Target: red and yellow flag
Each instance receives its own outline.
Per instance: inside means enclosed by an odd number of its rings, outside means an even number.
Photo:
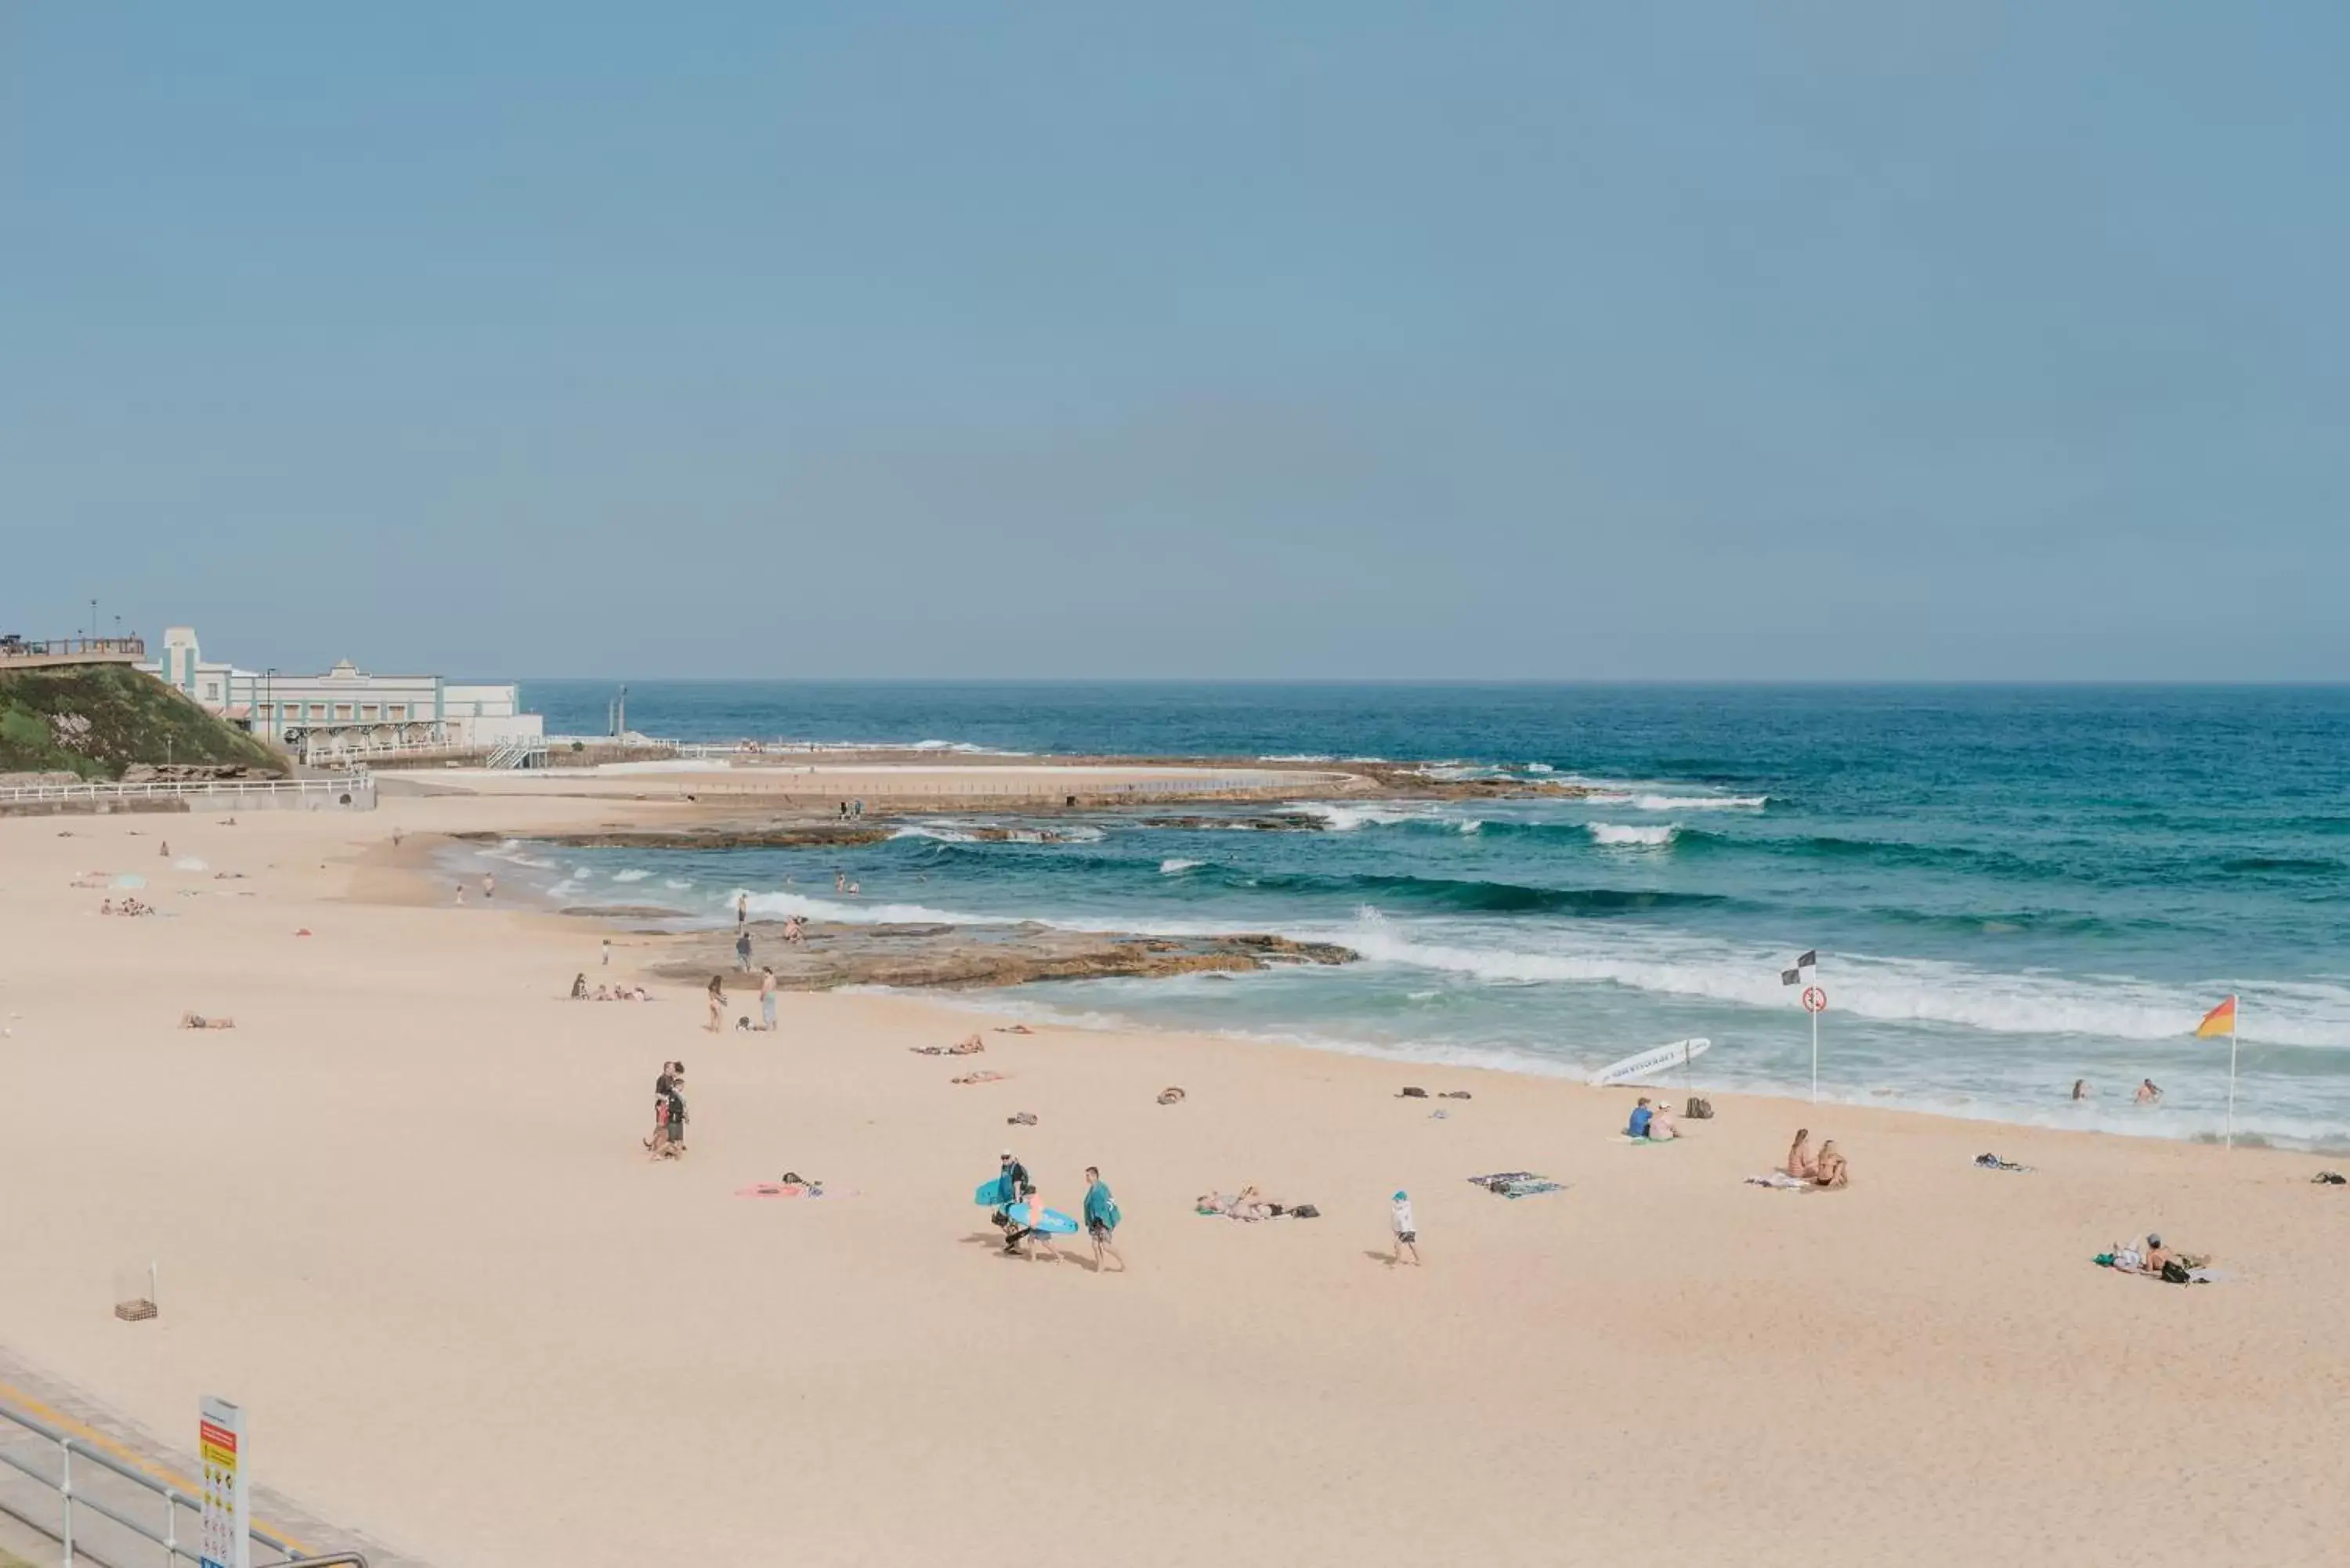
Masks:
[[[2209,1012],[2194,1033],[2198,1038],[2209,1038],[2233,1034],[2236,1027],[2237,998],[2232,995]]]

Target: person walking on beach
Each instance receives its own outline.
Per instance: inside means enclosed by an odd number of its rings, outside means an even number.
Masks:
[[[1121,1216],[1109,1189],[1101,1178],[1098,1168],[1087,1167],[1085,1173],[1088,1184],[1083,1203],[1083,1220],[1093,1251],[1095,1273],[1102,1272],[1105,1257],[1115,1260],[1120,1272],[1126,1272],[1125,1261],[1111,1242]]]
[[[600,961],[601,967],[608,969],[611,956],[611,944],[608,938],[602,940]]]
[[[776,1026],[776,982],[771,966],[763,966],[761,971],[760,1001],[763,1031],[773,1033]]]
[[[1002,1150],[996,1189],[996,1199],[991,1217],[991,1223],[1006,1231],[1012,1227],[1007,1212],[1023,1188],[1031,1184],[1030,1173],[1009,1148]]]
[[[738,892],[735,909],[738,929],[744,927],[747,922],[747,890]]]
[[[714,1034],[722,1031],[727,1002],[721,974],[712,974],[707,989],[708,1021],[705,1026],[706,1031]]]
[[[465,900],[463,884],[461,882],[456,884],[454,900],[456,907],[463,907]]]
[[[681,1156],[686,1150],[687,1126],[689,1117],[684,1093],[684,1072],[681,1061],[672,1063],[667,1101],[667,1120],[669,1147],[672,1156]]]
[[[1393,1194],[1391,1211],[1391,1228],[1393,1238],[1391,1266],[1402,1263],[1408,1251],[1411,1264],[1418,1266],[1422,1262],[1417,1248],[1417,1232],[1415,1217],[1407,1191],[1399,1189]]]
[[[671,1157],[671,1100],[676,1075],[682,1072],[682,1062],[664,1062],[656,1081],[654,1107],[655,1118],[653,1131],[642,1143],[654,1159]]]
[[[734,943],[739,972],[748,973],[751,967],[752,943],[746,927],[738,928],[738,934]]]
[[[485,901],[494,898],[496,881],[494,872],[484,872],[483,878],[483,891]]]

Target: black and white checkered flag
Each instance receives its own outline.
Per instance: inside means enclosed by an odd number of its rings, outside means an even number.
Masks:
[[[1782,971],[1783,985],[1792,986],[1808,982],[1807,971],[1816,967],[1818,955],[1815,949],[1805,952],[1797,959],[1794,967]]]

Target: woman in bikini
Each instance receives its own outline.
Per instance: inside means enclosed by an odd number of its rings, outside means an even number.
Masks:
[[[722,975],[712,974],[707,989],[709,1021],[705,1026],[707,1033],[721,1033],[727,1003]]]
[[[1848,1184],[1847,1162],[1837,1150],[1835,1140],[1824,1140],[1819,1153],[1816,1174],[1813,1179],[1816,1185],[1825,1188],[1841,1189]]]
[[[1809,1131],[1805,1128],[1797,1131],[1784,1167],[1785,1175],[1803,1179],[1816,1179],[1818,1169],[1809,1147]]]

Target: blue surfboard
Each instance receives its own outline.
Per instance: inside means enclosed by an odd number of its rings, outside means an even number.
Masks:
[[[1009,1177],[998,1177],[980,1185],[974,1195],[974,1201],[983,1206],[999,1207],[1010,1202],[1015,1195]]]

